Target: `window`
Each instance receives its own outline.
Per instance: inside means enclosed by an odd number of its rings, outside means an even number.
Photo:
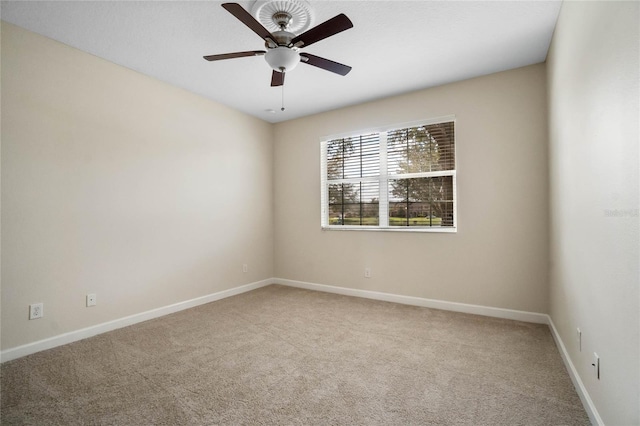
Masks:
[[[456,230],[455,122],[453,118],[401,126],[353,136],[335,137],[321,142],[321,181],[322,227],[326,229],[371,229],[451,232]]]

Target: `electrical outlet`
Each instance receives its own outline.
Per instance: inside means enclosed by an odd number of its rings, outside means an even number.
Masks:
[[[35,303],[37,304],[33,304],[29,305],[29,320],[37,319],[43,317],[43,303]]]
[[[594,368],[594,372],[598,381],[600,378],[600,359],[597,353],[594,352],[593,355],[593,361],[592,365]]]
[[[248,264],[244,264],[243,263],[242,268],[243,273],[247,273],[248,271]]]
[[[96,294],[87,294],[86,299],[86,305],[87,307],[96,306],[97,302],[97,298]]]
[[[367,278],[371,278],[371,269],[369,268],[365,268],[364,273],[364,277]]]
[[[577,331],[577,341],[579,350],[581,353],[582,348],[581,339],[581,330],[578,326]]]

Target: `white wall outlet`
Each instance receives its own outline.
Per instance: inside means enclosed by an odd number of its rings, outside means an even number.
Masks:
[[[364,277],[367,278],[371,278],[371,269],[369,268],[365,268],[364,273]]]
[[[44,316],[43,311],[43,303],[35,303],[37,304],[33,304],[29,305],[29,320],[31,320],[41,318]]]
[[[592,365],[594,368],[594,372],[598,381],[600,378],[600,359],[597,353],[594,352],[593,355],[593,361]]]
[[[96,306],[97,302],[97,298],[96,294],[87,294],[86,299],[86,305],[87,307]]]
[[[578,326],[577,331],[577,341],[579,350],[581,353],[582,348],[581,339],[581,330]]]
[[[243,273],[247,273],[248,271],[248,264],[244,264],[243,263],[242,268]]]

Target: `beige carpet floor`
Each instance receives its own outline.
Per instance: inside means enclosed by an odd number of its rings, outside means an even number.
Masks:
[[[5,363],[1,366],[1,424],[73,425],[88,424],[139,425],[288,424],[321,425],[329,424],[444,425],[588,425],[589,421],[546,326],[388,303],[272,285],[264,288]]]

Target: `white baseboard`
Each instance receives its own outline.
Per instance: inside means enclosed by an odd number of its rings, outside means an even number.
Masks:
[[[446,301],[372,291],[333,286],[286,279],[272,278],[248,284],[133,315],[85,328],[9,349],[0,352],[0,362],[5,362],[38,352],[91,337],[103,333],[222,299],[240,294],[273,284],[280,284],[286,286],[403,304],[514,320],[549,325],[553,337],[578,394],[592,423],[599,426],[605,426],[567,352],[564,344],[550,316],[545,314]]]
[[[230,289],[163,307],[62,334],[38,341],[5,350],[0,353],[0,362],[4,362],[87,338],[110,331],[215,301],[260,288],[275,283],[287,286],[365,298],[398,303],[501,318],[544,324],[548,324],[548,316],[543,314],[436,300],[355,289],[284,279],[272,278]]]
[[[553,337],[576,390],[590,419],[590,420],[593,425],[604,426],[604,423],[597,410],[574,365],[571,360],[564,344],[550,316],[549,318],[549,326]]]
[[[0,358],[1,362],[5,362],[38,352],[56,347],[94,336],[103,333],[166,315],[229,297],[243,293],[263,287],[273,283],[273,279],[267,279],[200,297],[125,317],[114,320],[104,323],[59,335],[31,343],[5,350],[0,353]]]
[[[424,307],[459,312],[515,320],[526,322],[544,324],[548,324],[549,317],[545,314],[484,306],[453,302],[387,293],[365,290],[354,289],[292,280],[275,278],[273,283],[299,288],[365,298],[415,306]]]

